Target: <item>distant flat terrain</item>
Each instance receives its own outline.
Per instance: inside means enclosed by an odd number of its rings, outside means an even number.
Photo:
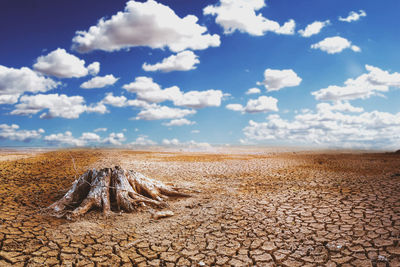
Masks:
[[[391,153],[363,153],[359,151],[320,151],[304,152],[287,149],[245,149],[227,148],[209,152],[147,151],[136,151],[117,149],[80,149],[49,151],[0,151],[0,266],[51,266],[55,265],[72,266],[208,266],[212,265],[255,266],[400,266],[400,155]],[[146,207],[135,213],[116,213],[106,218],[96,209],[74,221],[49,217],[42,210],[63,196],[75,179],[89,168],[111,167],[115,165],[138,171],[149,177],[178,186],[193,189],[193,197],[168,200],[174,216],[158,220],[151,219],[151,213],[156,208]]]

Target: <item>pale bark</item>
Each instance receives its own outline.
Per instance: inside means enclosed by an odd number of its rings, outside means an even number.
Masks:
[[[59,200],[50,206],[48,208],[51,214],[58,217],[69,216],[75,217],[83,215],[93,208],[102,209],[104,214],[109,214],[111,210],[131,212],[144,205],[149,204],[161,208],[169,205],[164,201],[170,196],[175,197],[189,197],[190,195],[185,193],[179,192],[176,188],[170,187],[161,182],[149,178],[137,172],[132,171],[128,171],[116,166],[114,169],[106,168],[96,171],[96,169],[90,170],[79,177],[73,184],[70,190]]]

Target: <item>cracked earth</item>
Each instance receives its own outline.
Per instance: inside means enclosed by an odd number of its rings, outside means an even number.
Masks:
[[[0,161],[0,266],[208,266],[212,265],[223,266],[400,266],[400,155],[391,153],[380,154],[303,152],[292,153],[242,152],[226,154],[218,153],[213,154],[180,152],[142,152],[123,150],[61,150],[13,157],[8,151],[6,160]],[[135,213],[116,213],[108,217],[95,210],[74,221],[49,217],[42,210],[60,198],[70,187],[76,176],[93,167],[100,168],[115,165],[140,172],[151,178],[195,190],[193,197],[167,200],[175,216],[158,220],[152,219],[151,213],[157,211],[151,207],[146,207]],[[76,165],[76,172],[73,166],[73,158]]]

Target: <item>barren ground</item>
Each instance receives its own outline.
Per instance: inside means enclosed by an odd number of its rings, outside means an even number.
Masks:
[[[41,266],[46,265],[81,266],[175,266],[208,266],[212,265],[255,266],[400,266],[400,154],[324,153],[244,153],[219,154],[164,152],[142,152],[123,150],[61,150],[20,156],[0,151],[0,266]],[[70,187],[76,175],[72,162],[73,157],[79,175],[88,168],[110,167],[118,164],[127,169],[133,169],[153,178],[179,186],[201,190],[190,198],[172,199],[168,201],[175,216],[154,221],[150,215],[151,207],[144,208],[136,213],[115,214],[110,217],[103,217],[99,211],[94,211],[75,221],[52,218],[43,214],[42,209],[60,198]]]

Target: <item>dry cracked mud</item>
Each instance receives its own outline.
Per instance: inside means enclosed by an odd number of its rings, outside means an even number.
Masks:
[[[225,266],[400,266],[400,156],[392,153],[373,154],[369,153],[244,153],[219,154],[164,152],[143,152],[123,150],[60,150],[0,162],[0,266]],[[99,168],[115,165],[138,171],[149,177],[198,191],[191,198],[171,199],[169,205],[175,216],[157,220],[152,219],[153,207],[147,207],[135,213],[117,213],[105,218],[99,211],[94,211],[74,221],[52,218],[43,213],[43,209],[61,197],[70,187],[76,176],[93,167]],[[76,164],[76,172],[72,162],[73,158]]]

